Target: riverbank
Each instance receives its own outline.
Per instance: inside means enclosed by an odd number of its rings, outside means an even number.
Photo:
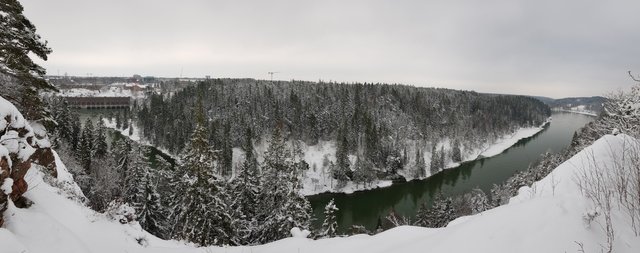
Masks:
[[[552,111],[559,112],[564,112],[581,114],[590,116],[597,117],[599,116],[597,112],[593,111],[585,110],[569,110],[558,108],[553,108]]]
[[[130,139],[132,141],[134,141],[141,145],[142,145],[154,148],[162,153],[167,156],[170,157],[176,161],[179,161],[179,157],[173,154],[167,150],[160,147],[156,147],[147,141],[141,138],[141,134],[138,128],[133,126],[133,124],[128,124],[130,126],[124,129],[120,129],[116,127],[116,123],[114,120],[110,119],[103,118],[103,122],[106,127],[114,131],[118,132],[123,136]],[[129,127],[133,129],[130,130]]]
[[[338,182],[331,177],[330,164],[335,162],[336,144],[332,141],[321,141],[317,144],[309,146],[301,142],[297,144],[303,153],[303,159],[309,164],[309,168],[301,179],[302,186],[301,193],[306,196],[311,196],[326,193],[342,193],[347,194],[394,186],[393,180],[375,180],[367,184],[359,184],[349,181],[342,187],[336,188]],[[521,128],[514,132],[503,136],[489,144],[470,150],[462,150],[462,162],[447,161],[444,168],[446,170],[458,167],[464,163],[495,156],[505,151],[523,139],[530,138],[544,129],[551,122],[550,118],[538,127]],[[143,139],[137,127],[132,126],[131,132],[128,127],[124,129],[117,129],[114,120],[103,119],[105,126],[142,145],[153,147],[172,158],[178,160],[177,156],[161,148],[156,147]],[[409,164],[398,173],[407,181],[418,180],[424,180],[432,176],[428,168],[432,155],[429,151],[425,151],[423,155],[427,168],[424,168],[426,177],[417,178],[409,168]],[[262,155],[268,148],[267,140],[261,140],[255,144],[254,148],[257,154],[258,161],[262,161]],[[233,148],[232,164],[239,164],[244,158],[244,152],[238,148]],[[449,150],[451,146],[450,140],[446,139],[438,143],[438,147],[444,147]],[[352,166],[356,161],[356,156],[349,155]]]
[[[503,136],[492,143],[483,146],[473,150],[463,150],[462,162],[456,162],[448,161],[445,166],[445,170],[455,168],[464,163],[498,155],[511,147],[523,139],[529,138],[537,134],[550,124],[551,117],[539,126],[533,127],[521,128],[514,132]],[[334,187],[336,183],[327,172],[308,171],[303,180],[303,188],[302,193],[306,196],[311,196],[326,193],[342,193],[347,194],[392,186],[394,182],[390,180],[376,180],[367,185],[357,184],[351,181],[347,182],[344,187],[337,189]],[[320,148],[314,147],[308,150],[315,150],[316,156],[305,153],[305,159],[309,164],[313,164],[324,155],[330,158],[335,152],[335,147],[324,147]],[[429,172],[428,168],[424,168],[427,176],[418,178],[413,176],[413,173],[405,165],[405,169],[399,172],[407,181],[418,180],[424,180],[434,175]],[[432,155],[430,152],[424,152],[425,162],[427,166],[430,164]],[[438,143],[438,147],[444,147],[448,148],[451,146],[448,140]],[[355,161],[355,157],[351,157],[352,165]],[[323,152],[323,150],[328,150],[333,152]]]

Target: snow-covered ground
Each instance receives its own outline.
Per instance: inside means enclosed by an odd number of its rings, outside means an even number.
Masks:
[[[572,107],[569,109],[558,108],[554,108],[552,109],[553,111],[568,112],[574,113],[587,115],[597,117],[598,115],[599,114],[595,111],[585,109],[585,106],[583,105],[580,106]]]
[[[97,90],[82,88],[62,89],[54,95],[65,97],[143,97],[144,95],[143,90],[147,88],[147,86],[138,84],[131,83],[123,84],[116,83],[109,86],[103,87]]]
[[[5,225],[0,230],[0,251],[4,253],[33,252],[62,252],[67,253],[84,252],[186,252],[251,252],[255,253],[342,252],[490,252],[494,253],[529,252],[602,252],[607,240],[606,233],[600,224],[604,224],[604,215],[597,216],[589,223],[583,218],[599,209],[588,198],[584,197],[576,180],[578,173],[609,167],[622,163],[622,157],[636,151],[628,147],[640,145],[637,140],[625,135],[607,135],[556,168],[552,173],[531,187],[523,187],[510,203],[472,216],[462,217],[452,222],[445,228],[398,227],[373,236],[359,235],[349,237],[315,240],[304,238],[288,238],[264,245],[248,247],[219,247],[197,248],[182,242],[161,240],[145,232],[136,224],[121,224],[111,220],[70,199],[59,189],[42,180],[42,173],[35,169],[28,172],[29,191],[24,195],[35,203],[28,209],[18,209],[11,203],[4,215]],[[614,252],[633,253],[640,251],[640,237],[634,235],[629,217],[614,205],[611,218],[615,234],[613,246]]]

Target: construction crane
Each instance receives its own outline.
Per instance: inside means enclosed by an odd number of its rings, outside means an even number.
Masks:
[[[271,81],[273,81],[273,75],[277,73],[280,73],[278,72],[268,72],[268,73],[270,76]]]

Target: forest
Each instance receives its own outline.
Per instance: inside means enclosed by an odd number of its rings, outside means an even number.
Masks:
[[[333,177],[341,181],[357,181],[357,162],[376,169],[374,178],[395,178],[398,171],[412,166],[416,178],[427,176],[426,166],[434,173],[442,169],[446,161],[461,162],[461,153],[478,148],[522,127],[538,126],[550,116],[550,109],[534,97],[484,94],[468,91],[384,84],[290,81],[268,81],[249,79],[212,79],[185,88],[177,92],[168,94],[150,94],[145,102],[139,102],[132,113],[144,139],[177,155],[183,150],[195,125],[193,120],[197,101],[201,101],[206,119],[205,127],[212,147],[219,155],[225,175],[232,175],[232,148],[241,146],[249,138],[255,145],[270,136],[276,126],[280,127],[286,140],[301,142],[311,147],[321,141],[332,141],[336,143],[335,165],[331,169]],[[442,145],[442,141],[448,141],[448,145]],[[356,157],[355,162],[349,156]],[[432,162],[425,165],[425,160]]]

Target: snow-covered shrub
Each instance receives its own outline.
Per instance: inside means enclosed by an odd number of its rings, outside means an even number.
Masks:
[[[310,231],[309,231],[305,229],[301,229],[297,227],[293,227],[290,231],[292,237],[297,238],[306,238],[310,235]]]
[[[453,199],[450,197],[446,197],[446,198],[441,195],[436,195],[436,196],[431,207],[428,207],[425,202],[420,208],[416,216],[416,220],[415,225],[434,228],[446,226],[449,222],[456,218],[456,211],[453,204]]]
[[[110,202],[105,212],[105,214],[109,219],[117,221],[123,224],[128,224],[134,222],[136,218],[135,209],[128,204],[119,199],[117,199],[111,202]]]
[[[381,225],[382,225],[382,229],[385,230],[400,226],[408,225],[412,225],[410,219],[404,216],[399,215],[396,211],[392,209],[389,214],[385,217]]]
[[[329,203],[325,206],[325,210],[324,212],[325,216],[319,236],[322,237],[332,237],[336,236],[337,232],[337,225],[336,216],[335,212],[339,210],[336,206],[334,202],[334,199],[331,199]]]
[[[583,220],[585,224],[586,227],[589,228],[591,224],[600,214],[596,209],[592,209],[587,211],[583,214]]]
[[[603,251],[612,252],[617,231],[621,229],[634,231],[636,237],[640,236],[640,140],[627,136],[623,136],[624,142],[621,148],[612,147],[608,150],[604,150],[611,158],[610,163],[596,158],[594,154],[588,154],[588,158],[581,170],[576,172],[575,178],[582,194],[591,201],[594,208],[587,210],[583,216],[587,226],[594,220],[606,234],[606,241],[603,245]],[[622,228],[613,226],[613,221],[621,214],[628,216],[629,220],[628,227]]]

